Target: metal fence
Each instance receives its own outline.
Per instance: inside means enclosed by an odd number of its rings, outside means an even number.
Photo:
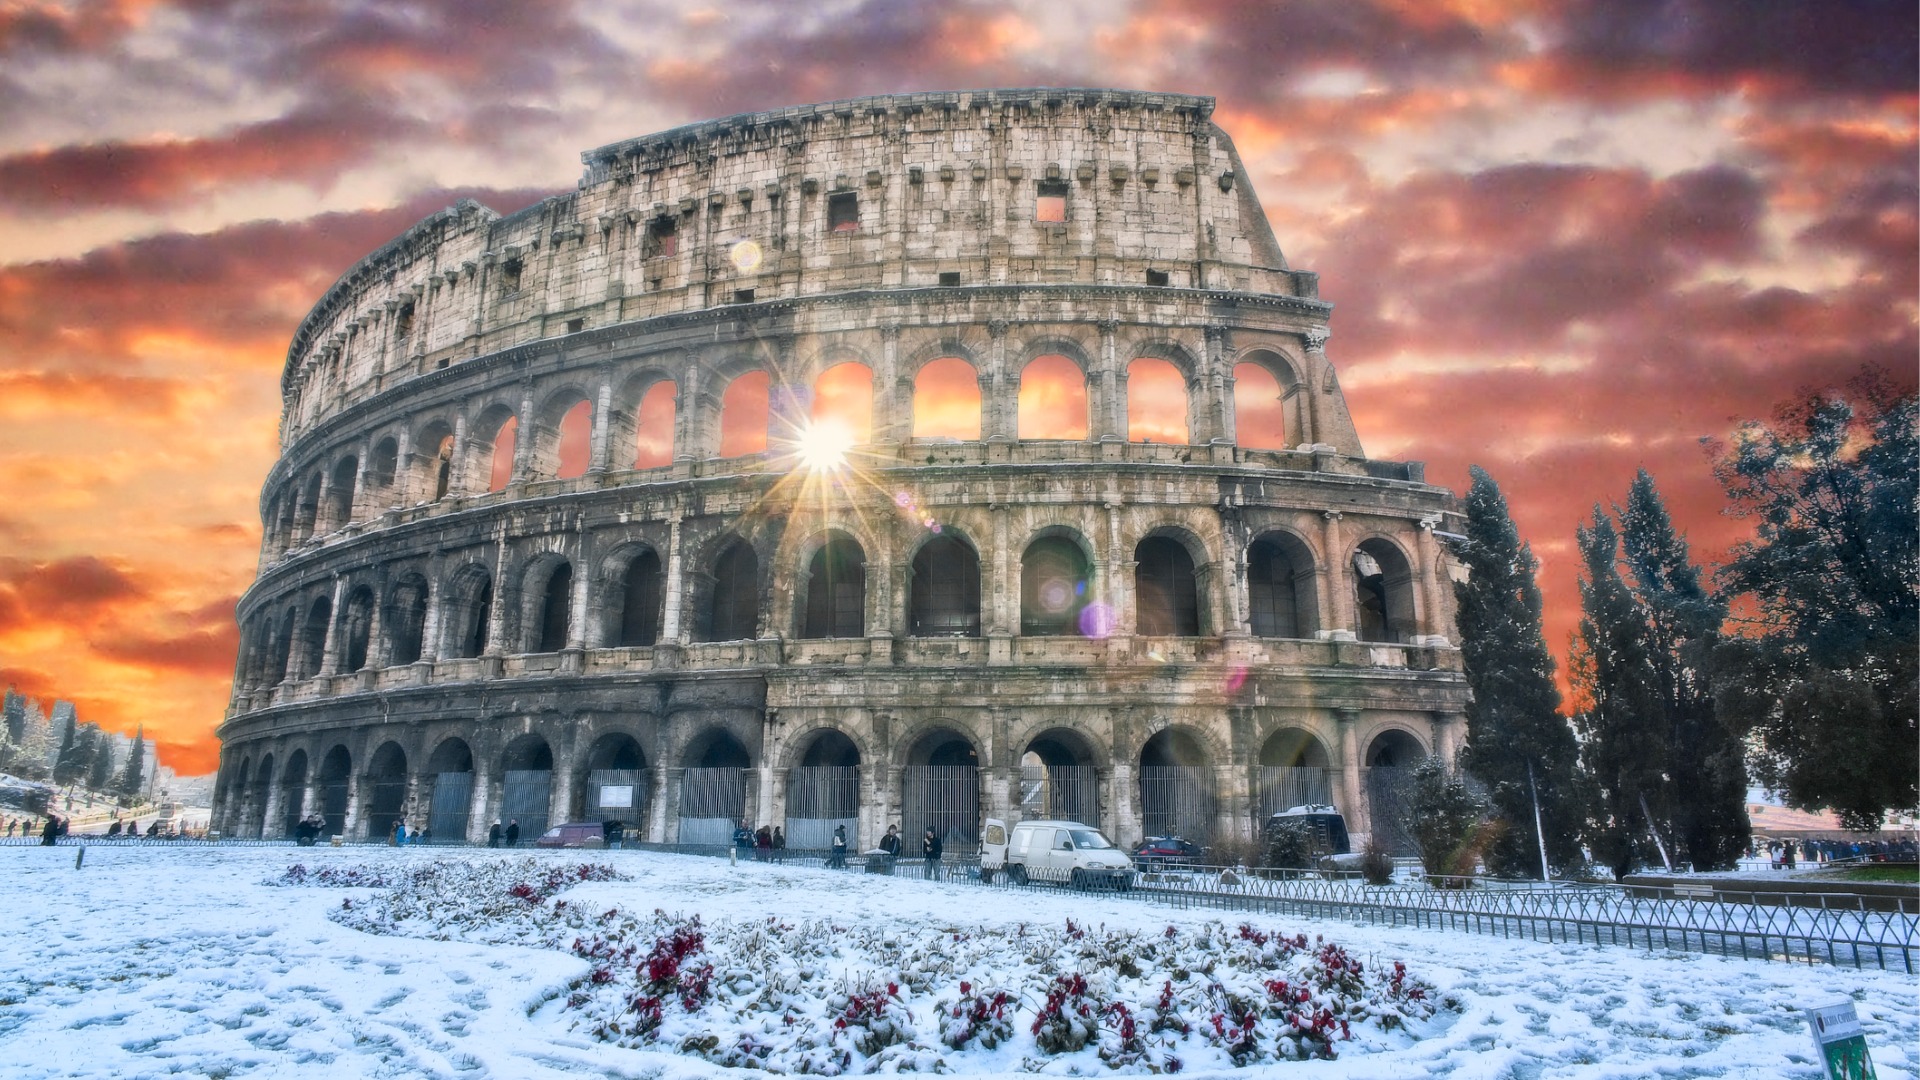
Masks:
[[[1146,766],[1139,770],[1139,791],[1144,831],[1146,836],[1179,836],[1203,844],[1210,842],[1214,831],[1215,811],[1214,777],[1210,768],[1187,766]]]
[[[631,826],[645,821],[651,778],[651,770],[629,770],[597,769],[589,772],[584,797],[584,820],[601,822],[615,820]]]
[[[953,766],[914,766],[903,769],[901,821],[902,831],[902,854],[918,856],[924,829],[933,826],[946,848],[957,852],[971,850],[978,844],[979,800],[978,769],[971,765]]]
[[[686,768],[682,776],[679,815],[679,843],[693,845],[730,845],[733,831],[742,821],[745,811],[745,770],[737,767]]]
[[[460,841],[466,838],[471,808],[474,774],[470,772],[448,772],[436,774],[433,779],[429,805],[428,828],[431,836],[450,841]]]
[[[845,827],[850,849],[858,845],[859,769],[852,766],[806,766],[793,768],[789,774],[785,824],[787,846],[791,849],[828,849],[836,828]]]
[[[548,826],[552,772],[543,770],[507,770],[503,772],[502,798],[498,818],[505,826],[518,822],[518,836],[525,842],[545,832]]]
[[[1087,766],[1021,766],[1017,820],[1051,819],[1096,823],[1100,822],[1098,769]]]

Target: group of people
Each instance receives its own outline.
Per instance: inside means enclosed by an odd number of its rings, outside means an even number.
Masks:
[[[942,871],[943,843],[935,828],[928,826],[921,837],[921,854],[924,861],[924,877],[930,880],[939,880]],[[848,842],[845,825],[835,827],[825,867],[829,869],[845,869]],[[890,863],[899,857],[902,844],[898,825],[890,825],[878,844],[876,853],[885,857]],[[776,826],[775,835],[780,833]]]
[[[511,819],[503,829],[501,822],[496,820],[491,824],[488,834],[488,847],[492,848],[509,847],[516,847],[519,841],[521,829],[517,819]]]
[[[771,827],[763,825],[754,831],[747,820],[743,819],[733,836],[733,843],[737,853],[743,856],[750,854],[757,861],[770,861],[783,862],[787,842],[782,828],[778,826]]]
[[[1814,838],[1797,839],[1789,838],[1768,840],[1762,845],[1757,839],[1749,855],[1754,858],[1766,857],[1773,867],[1779,869],[1795,869],[1800,859],[1812,864],[1858,859],[1876,862],[1889,861],[1914,861],[1920,853],[1913,839],[1890,841],[1876,839],[1864,840],[1838,840]]]
[[[392,846],[404,846],[410,844],[418,845],[431,842],[431,833],[430,828],[417,827],[409,831],[404,821],[397,819],[390,825],[388,842]]]

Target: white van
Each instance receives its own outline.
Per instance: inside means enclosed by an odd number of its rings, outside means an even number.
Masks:
[[[984,881],[1003,869],[1013,884],[1024,884],[1030,880],[1066,884],[1076,888],[1108,887],[1124,890],[1132,887],[1133,865],[1127,854],[1114,846],[1097,828],[1075,821],[1042,820],[1018,822],[1010,830],[1002,820],[986,819],[980,864]]]

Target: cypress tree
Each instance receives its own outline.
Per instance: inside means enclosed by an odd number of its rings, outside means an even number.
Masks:
[[[145,780],[144,773],[144,760],[146,753],[143,724],[137,728],[136,735],[130,748],[128,758],[119,782],[119,794],[124,804],[131,805],[138,800]]]
[[[56,786],[67,786],[77,782],[82,771],[78,757],[77,726],[70,716],[61,727],[59,749],[55,757],[52,780]]]
[[[1642,468],[1631,486],[1625,510],[1619,510],[1623,550],[1648,630],[1649,654],[1664,716],[1673,827],[1681,859],[1701,871],[1732,868],[1747,845],[1752,831],[1745,810],[1747,783],[1743,746],[1733,732],[1716,718],[1712,681],[1712,658],[1727,610],[1703,588],[1700,572],[1691,562],[1686,540],[1676,532],[1652,477]]]
[[[1596,856],[1622,878],[1637,864],[1658,856],[1648,830],[1663,826],[1667,819],[1668,742],[1659,724],[1663,714],[1642,611],[1619,572],[1619,539],[1611,517],[1596,503],[1591,523],[1576,529],[1586,577],[1580,583],[1582,614],[1573,650],[1572,681],[1582,706],[1574,719],[1582,737],[1582,758],[1598,793],[1589,825],[1589,842]]]
[[[1468,581],[1455,585],[1464,669],[1472,697],[1467,709],[1467,739],[1461,758],[1463,767],[1487,785],[1492,802],[1505,827],[1486,855],[1491,868],[1501,875],[1538,877],[1541,860],[1534,824],[1534,793],[1537,789],[1547,862],[1560,871],[1580,864],[1579,834],[1585,819],[1586,796],[1577,769],[1578,750],[1573,731],[1559,711],[1562,701],[1554,679],[1554,662],[1543,639],[1541,595],[1535,579],[1536,564],[1529,545],[1522,543],[1498,485],[1488,473],[1475,465],[1466,502],[1467,540],[1457,552],[1469,571]]]
[[[92,734],[93,753],[89,765],[86,785],[90,791],[105,792],[114,781],[113,756],[113,744],[110,737],[93,725],[89,724]]]

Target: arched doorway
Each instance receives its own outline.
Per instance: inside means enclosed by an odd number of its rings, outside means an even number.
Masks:
[[[1135,549],[1136,632],[1142,636],[1198,636],[1200,632],[1198,593],[1193,560],[1185,546],[1170,537],[1156,536],[1142,541]]]
[[[716,728],[705,732],[688,747],[682,778],[679,814],[679,844],[684,845],[725,845],[730,844],[733,831],[745,818],[746,774],[752,763],[747,750],[730,732]]]
[[[813,555],[805,580],[800,636],[804,638],[858,638],[864,636],[865,580],[865,555],[859,544],[848,537],[835,535]]]
[[[933,826],[948,851],[967,851],[977,846],[979,821],[978,752],[968,738],[951,728],[939,728],[920,737],[909,750],[903,774],[901,822],[903,854],[918,854],[920,837],[928,826]]]
[[[1022,558],[1021,634],[1027,636],[1055,636],[1081,634],[1083,630],[1080,616],[1089,601],[1091,567],[1085,554],[1077,544],[1062,536],[1048,536],[1038,540],[1028,547]]]
[[[1175,836],[1206,845],[1213,837],[1215,814],[1215,789],[1213,773],[1201,742],[1188,732],[1170,728],[1151,736],[1140,752],[1140,805],[1145,836]]]
[[[1328,752],[1320,740],[1308,731],[1297,728],[1281,728],[1272,733],[1262,745],[1259,753],[1257,814],[1255,835],[1260,835],[1260,828],[1271,815],[1299,805],[1333,805],[1333,779]]]
[[[427,796],[429,808],[427,827],[431,839],[440,842],[462,843],[469,835],[474,778],[473,756],[469,745],[460,738],[448,738],[435,747],[428,761],[427,774],[431,789]]]
[[[1367,802],[1367,821],[1372,835],[1393,855],[1416,855],[1419,851],[1412,835],[1412,796],[1414,771],[1428,756],[1425,748],[1415,736],[1396,727],[1382,731],[1370,741],[1364,754],[1364,786]]]
[[[351,757],[346,747],[337,744],[327,754],[322,763],[319,775],[320,812],[324,822],[324,836],[344,836],[346,815],[349,804],[349,791],[351,772]]]
[[[1273,532],[1263,536],[1250,545],[1247,554],[1247,576],[1249,629],[1255,637],[1299,638],[1310,637],[1319,626],[1317,619],[1313,555],[1298,537],[1282,532]]]
[[[1077,821],[1099,828],[1102,823],[1098,773],[1092,748],[1082,735],[1067,729],[1050,729],[1030,740],[1021,758],[1021,776],[1018,797],[1018,816],[1019,820],[1044,819]]]
[[[307,755],[304,750],[295,750],[290,754],[282,779],[283,801],[282,837],[294,837],[299,822],[306,814],[305,800],[308,765]]]
[[[404,751],[394,742],[386,742],[377,749],[372,758],[368,773],[367,839],[377,840],[389,835],[395,822],[404,821],[407,780],[407,763]]]
[[[976,552],[966,541],[949,532],[932,537],[914,556],[909,584],[909,635],[916,637],[956,636],[979,637],[981,629],[981,586],[979,560]]]
[[[705,611],[703,641],[727,641],[753,639],[758,633],[759,611],[758,559],[752,547],[743,541],[734,541],[715,563],[710,607]]]
[[[577,820],[604,822],[617,820],[632,834],[644,829],[651,774],[646,765],[645,755],[637,740],[627,734],[615,732],[601,735],[592,745],[586,763],[585,783],[575,797],[580,804]]]
[[[838,730],[827,729],[816,733],[808,742],[797,767],[790,770],[788,777],[785,826],[789,849],[828,849],[835,829],[845,827],[849,845],[857,850],[860,840],[858,829],[860,752],[850,737]]]
[[[255,838],[264,838],[274,767],[274,757],[270,753],[263,756],[252,780],[252,786],[249,796],[248,818],[245,824],[245,835]]]
[[[510,743],[502,758],[502,794],[499,818],[503,827],[518,821],[521,842],[529,843],[548,828],[553,760],[551,749],[544,738],[534,734],[524,734]]]
[[[1363,642],[1410,643],[1417,631],[1413,594],[1413,577],[1410,565],[1398,547],[1384,540],[1376,538],[1362,542],[1352,554],[1358,636]]]

